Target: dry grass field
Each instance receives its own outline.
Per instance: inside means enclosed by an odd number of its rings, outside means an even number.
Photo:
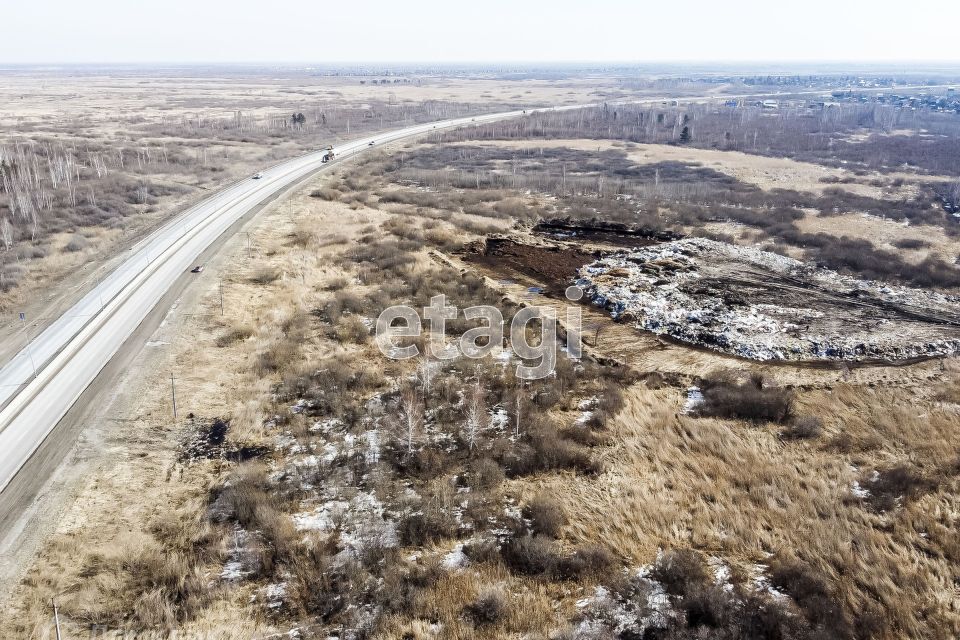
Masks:
[[[109,69],[79,67],[47,70],[7,69],[0,72],[0,258],[0,314],[17,319],[16,311],[24,311],[38,330],[93,283],[100,268],[168,218],[217,189],[273,163],[363,133],[449,117],[519,107],[588,102],[617,98],[710,93],[728,88],[689,82],[624,84],[618,77],[573,75],[550,78],[524,77],[511,79],[489,73],[441,75],[435,72],[350,76],[309,69],[188,68],[158,69],[141,68]],[[22,329],[16,322],[0,322],[0,337],[9,344]]]
[[[279,638],[529,640],[954,638],[960,634],[960,546],[956,537],[960,483],[960,364],[955,357],[897,363],[763,363],[674,342],[614,320],[602,308],[581,304],[585,347],[581,359],[560,353],[554,375],[524,383],[509,351],[484,359],[388,359],[376,346],[372,328],[381,310],[396,303],[422,308],[438,293],[455,306],[494,305],[508,318],[529,304],[553,309],[567,335],[564,289],[582,263],[622,246],[686,234],[766,249],[828,266],[845,274],[957,294],[957,227],[937,196],[951,175],[933,169],[955,162],[949,149],[912,168],[840,162],[885,147],[879,137],[915,131],[829,130],[848,156],[822,159],[777,137],[748,106],[739,130],[720,106],[660,106],[613,115],[604,109],[451,133],[433,141],[384,148],[309,180],[292,195],[267,207],[226,245],[175,304],[106,402],[90,430],[100,449],[35,556],[20,558],[26,568],[0,614],[0,638],[52,638],[51,598],[56,598],[65,637]],[[41,286],[82,281],[97,262],[222,181],[332,137],[465,110],[654,94],[665,86],[594,78],[535,80],[417,78],[373,85],[370,77],[78,76],[72,84],[16,75],[1,90],[0,135],[41,139],[61,158],[83,138],[131,153],[109,184],[166,186],[169,191],[129,207],[116,223],[61,219],[29,242],[47,251],[22,260],[24,279],[4,294],[7,306]],[[474,325],[460,317],[447,323],[446,338],[459,339]],[[531,250],[513,255],[484,251],[506,240]],[[694,140],[667,139],[686,121],[695,127]],[[581,237],[541,223],[549,219],[587,230]],[[301,129],[287,123],[293,111],[308,117]],[[687,86],[689,93],[734,88]]]
[[[535,81],[508,83],[480,79],[394,78],[353,78],[296,72],[276,74],[246,70],[174,71],[139,70],[109,71],[82,68],[69,71],[3,71],[0,96],[0,314],[22,309],[31,318],[50,318],[71,299],[65,292],[82,290],[92,282],[91,273],[168,218],[217,189],[273,163],[369,131],[511,106],[591,99],[586,96],[604,83]],[[17,326],[4,321],[2,336],[7,338]],[[292,123],[292,114],[304,114],[304,123]]]
[[[57,595],[67,637],[83,637],[93,626],[142,634],[175,628],[180,637],[270,637],[441,638],[633,638],[647,631],[664,637],[853,638],[950,638],[960,632],[956,531],[960,368],[954,358],[907,365],[823,368],[755,363],[661,341],[583,307],[584,323],[603,326],[578,364],[561,357],[556,377],[518,386],[509,362],[390,362],[372,345],[369,324],[388,303],[425,304],[429,295],[444,291],[457,306],[493,302],[507,315],[531,301],[532,276],[504,274],[467,260],[462,247],[491,233],[534,238],[515,221],[557,212],[570,197],[503,188],[471,200],[464,189],[418,186],[392,168],[415,157],[411,148],[383,152],[365,163],[316,179],[251,222],[252,249],[234,241],[176,306],[141,357],[139,369],[109,409],[107,452],[14,592],[0,628],[3,637],[42,637],[50,631],[49,598]],[[716,155],[716,170],[750,180],[748,159]],[[773,418],[750,417],[771,402],[789,409]],[[690,386],[702,387],[706,405],[688,409]],[[171,418],[169,375],[176,379],[179,419]],[[565,142],[562,146],[586,154],[595,143]],[[219,278],[224,279],[224,316],[219,311]],[[561,301],[541,295],[536,303],[559,307]],[[467,327],[457,321],[448,330],[455,337]]]

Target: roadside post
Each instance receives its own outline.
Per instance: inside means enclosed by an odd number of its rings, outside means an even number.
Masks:
[[[30,346],[30,339],[26,327],[26,316],[25,312],[19,312],[19,318],[22,324],[26,338],[26,349],[31,365],[33,373],[33,378],[37,378],[37,370]]]
[[[170,377],[171,383],[172,404],[173,410],[173,415],[175,422],[177,419],[177,404],[176,400],[175,379],[172,373]]]

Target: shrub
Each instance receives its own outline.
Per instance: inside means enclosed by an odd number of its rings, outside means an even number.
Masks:
[[[466,606],[464,610],[465,614],[478,626],[494,624],[501,620],[505,615],[507,607],[505,598],[499,590],[492,590],[486,592],[474,601]]]
[[[403,545],[420,547],[435,543],[439,541],[452,536],[455,531],[455,525],[449,517],[434,509],[425,509],[423,513],[413,513],[402,519],[398,529],[398,534]]]
[[[611,381],[606,381],[603,389],[599,396],[596,407],[592,412],[587,422],[588,426],[594,429],[601,429],[605,427],[610,419],[616,415],[622,408],[624,404],[623,394],[619,385]]]
[[[800,416],[794,418],[784,432],[784,436],[791,439],[810,439],[819,437],[822,432],[822,421],[817,416]]]
[[[292,341],[286,340],[282,340],[273,344],[259,355],[257,361],[255,369],[258,375],[264,375],[275,372],[280,371],[292,363],[297,353],[297,347]]]
[[[471,464],[469,475],[470,487],[476,491],[483,491],[495,488],[501,484],[505,477],[503,470],[495,461],[487,457],[476,458]]]
[[[444,572],[439,563],[432,563],[407,567],[397,563],[388,563],[385,569],[382,582],[377,591],[378,604],[382,604],[385,609],[393,613],[410,614],[414,609],[422,591],[436,584]]]
[[[482,540],[469,542],[463,545],[462,551],[470,561],[475,563],[494,562],[499,560],[500,556],[498,545],[494,540],[486,539]]]
[[[356,596],[356,586],[363,578],[362,568],[356,560],[351,558],[345,560],[335,559],[337,550],[333,537],[301,548],[287,566],[292,575],[288,581],[286,601],[294,608],[294,613],[304,613],[316,616],[322,621],[330,621],[333,617],[351,607]]]
[[[537,534],[553,537],[557,537],[561,529],[567,522],[567,517],[559,503],[550,496],[541,494],[532,499],[527,505],[524,510],[525,517],[531,520],[532,531]]]
[[[318,238],[316,230],[307,226],[299,223],[290,236],[293,244],[298,247],[302,248],[306,248],[316,243]]]
[[[900,249],[910,250],[915,249],[923,249],[931,246],[930,242],[921,239],[909,238],[905,238],[893,242],[894,246]]]
[[[192,564],[189,558],[178,552],[166,552],[150,547],[131,554],[121,561],[127,576],[125,589],[134,599],[131,606],[134,619],[144,627],[165,626],[169,627],[193,617],[209,599],[210,595],[206,580],[200,567]]]
[[[330,187],[314,190],[310,193],[310,197],[328,201],[333,201],[337,200],[342,196],[342,192]]]
[[[242,327],[235,327],[228,330],[216,338],[216,346],[221,348],[226,347],[234,343],[245,340],[252,336],[253,332],[251,328],[246,326]]]
[[[260,285],[267,285],[276,281],[282,276],[278,269],[268,267],[264,267],[257,270],[254,275],[250,277],[250,282]]]
[[[704,399],[698,409],[699,416],[734,418],[755,421],[786,422],[792,415],[794,398],[791,391],[777,387],[767,386],[763,376],[753,376],[749,381],[742,383],[734,382],[730,376],[723,374],[706,378],[701,384]]]
[[[556,569],[559,559],[553,542],[546,537],[525,535],[513,538],[501,548],[501,557],[508,568],[513,572],[526,575],[537,575],[552,574]]]
[[[424,240],[424,233],[416,224],[412,218],[406,217],[395,217],[390,219],[384,224],[384,228],[391,234],[400,238],[421,242]]]
[[[666,592],[675,595],[684,595],[693,589],[710,583],[704,560],[699,553],[691,549],[680,549],[666,552],[659,557],[653,568],[652,576],[663,585]]]
[[[822,627],[828,637],[846,638],[851,637],[851,625],[841,605],[837,600],[825,577],[815,569],[796,560],[781,560],[771,565],[771,581],[773,585],[789,594],[803,611],[807,619],[814,627]]]
[[[391,449],[393,463],[396,469],[405,475],[422,480],[428,480],[443,475],[450,463],[450,456],[431,447],[426,447],[409,454],[404,447]]]
[[[733,598],[721,588],[712,585],[710,586],[699,586],[686,593],[680,603],[681,607],[685,613],[688,627],[703,627],[718,628],[726,626],[733,612]]]
[[[889,511],[896,507],[898,499],[912,500],[935,488],[936,483],[925,477],[917,470],[905,465],[899,465],[887,469],[879,470],[875,480],[869,484],[870,495],[867,499],[875,511]]]
[[[0,293],[4,293],[16,287],[19,283],[24,274],[24,270],[21,265],[15,264],[9,264],[0,267]]]
[[[214,503],[220,516],[230,518],[247,530],[260,532],[265,543],[261,548],[260,566],[264,572],[271,572],[277,561],[291,558],[299,536],[291,520],[284,511],[277,495],[271,491],[262,465],[251,463],[240,467],[232,474],[228,485],[221,489]]]
[[[342,343],[364,344],[369,340],[370,334],[370,330],[358,316],[350,316],[345,318],[342,318],[335,332],[338,340]]]
[[[572,580],[587,578],[600,578],[609,572],[616,562],[613,556],[606,548],[599,545],[583,545],[570,556],[559,561],[556,566],[556,574],[559,579]]]
[[[75,234],[65,246],[64,250],[68,252],[78,252],[83,250],[89,246],[89,243],[87,239],[81,235]]]
[[[549,470],[568,469],[590,474],[598,472],[599,466],[592,460],[589,449],[568,439],[551,423],[543,421],[532,415],[524,439],[514,445],[511,449],[504,451],[501,461],[510,476],[516,477]]]

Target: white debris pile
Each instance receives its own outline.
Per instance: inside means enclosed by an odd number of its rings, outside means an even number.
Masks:
[[[690,238],[616,253],[582,267],[577,282],[592,302],[609,310],[614,317],[635,323],[638,327],[682,341],[757,360],[895,360],[960,353],[960,298],[940,293],[857,279],[766,251],[699,238]]]

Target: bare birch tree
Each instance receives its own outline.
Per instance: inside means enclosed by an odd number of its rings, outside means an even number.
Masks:
[[[414,385],[409,385],[401,393],[400,405],[403,416],[403,436],[408,454],[412,454],[422,438],[423,418],[423,403]]]
[[[12,248],[13,242],[13,228],[8,218],[4,217],[0,223],[0,238],[4,246],[4,250],[8,251]]]
[[[470,391],[466,401],[466,421],[464,427],[464,440],[468,443],[468,448],[472,452],[483,433],[490,427],[486,404],[486,394],[478,376],[477,382]]]
[[[519,439],[520,433],[520,425],[523,411],[525,407],[524,381],[518,377],[517,382],[517,388],[515,394],[513,405],[514,405],[514,436]]]
[[[424,398],[430,397],[433,375],[432,366],[432,362],[428,353],[425,353],[418,365],[417,370],[417,375],[420,382]]]

